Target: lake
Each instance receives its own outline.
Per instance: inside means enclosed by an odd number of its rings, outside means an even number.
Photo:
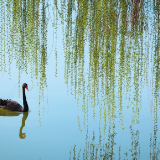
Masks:
[[[9,160],[13,159],[20,160],[51,160],[56,159],[60,160],[85,159],[95,160],[108,159],[160,159],[160,145],[159,116],[159,51],[159,47],[156,49],[160,42],[155,38],[159,36],[159,32],[154,33],[157,35],[153,38],[152,25],[148,27],[147,38],[141,42],[142,35],[140,30],[133,40],[126,37],[132,33],[121,34],[121,30],[126,31],[125,26],[113,24],[116,21],[113,13],[113,21],[102,21],[108,24],[99,31],[97,26],[93,28],[96,23],[100,25],[98,14],[90,12],[90,15],[95,14],[96,18],[89,21],[85,20],[85,14],[82,16],[83,20],[79,19],[71,26],[76,29],[64,30],[64,26],[70,27],[67,23],[63,26],[58,18],[56,29],[56,22],[52,20],[52,8],[50,5],[45,14],[50,18],[46,24],[47,32],[47,40],[39,40],[43,48],[47,42],[46,52],[41,51],[47,55],[40,57],[37,65],[41,67],[42,57],[48,59],[44,62],[45,66],[47,86],[40,90],[40,83],[44,81],[40,74],[44,71],[39,69],[37,79],[31,74],[36,66],[31,66],[33,54],[23,67],[27,69],[27,73],[22,70],[19,78],[18,68],[21,68],[21,58],[17,64],[17,59],[12,58],[11,69],[9,72],[9,63],[7,53],[5,62],[7,73],[1,68],[0,83],[0,98],[5,99],[11,99],[23,105],[21,90],[21,85],[27,82],[29,90],[26,93],[27,100],[29,107],[29,112],[22,113],[5,110],[0,108],[0,159],[5,160]],[[79,31],[81,27],[88,28],[84,25],[88,22],[89,24],[88,30],[91,29],[87,38],[82,35],[83,29]],[[99,37],[95,38],[98,33],[104,38],[100,32],[109,36],[103,41]],[[26,46],[29,45],[25,52],[30,52],[32,42],[26,42]],[[70,35],[72,30],[77,33],[72,43],[71,41],[74,36]],[[116,36],[116,27],[120,28]],[[75,27],[76,23],[79,23],[77,28]],[[26,39],[30,37],[26,33]],[[36,44],[33,39],[33,46]],[[13,50],[17,51],[13,45]],[[153,12],[150,17],[153,18]],[[135,29],[135,35],[138,30]],[[30,56],[24,54],[24,57]],[[57,67],[57,76],[55,73]],[[97,33],[94,32],[96,27]],[[86,13],[85,9],[82,13]],[[108,25],[108,29],[104,28]],[[62,37],[66,34],[66,38]],[[101,46],[96,48],[93,46]],[[95,21],[95,24],[90,23]],[[106,47],[103,51],[104,45]],[[86,4],[82,8],[84,9]],[[111,26],[113,27],[110,31]]]

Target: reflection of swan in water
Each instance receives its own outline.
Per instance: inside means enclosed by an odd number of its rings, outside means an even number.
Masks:
[[[25,125],[25,122],[28,116],[28,112],[23,112],[22,123],[22,124],[19,131],[19,138],[24,139],[26,137],[25,133],[22,133],[22,130]]]
[[[0,116],[9,116],[7,117],[20,116],[18,115],[23,114],[22,120],[22,124],[19,131],[19,138],[24,139],[26,137],[25,133],[22,133],[22,130],[25,125],[25,122],[27,118],[29,113],[27,112],[14,112],[9,110],[5,110],[1,108],[0,109]]]
[[[23,113],[21,112],[14,112],[9,110],[5,110],[1,108],[0,109],[0,116],[9,116],[7,117],[19,116],[19,115]]]

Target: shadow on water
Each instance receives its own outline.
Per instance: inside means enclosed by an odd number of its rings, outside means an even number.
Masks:
[[[4,116],[9,117],[20,116],[18,115],[23,114],[21,128],[20,126],[19,135],[20,140],[21,139],[25,139],[26,135],[26,133],[22,133],[22,130],[25,125],[25,122],[28,116],[29,112],[14,112],[9,110],[1,109],[0,107],[0,116]]]

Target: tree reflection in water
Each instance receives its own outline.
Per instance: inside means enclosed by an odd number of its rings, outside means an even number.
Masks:
[[[97,139],[95,135],[96,135],[94,131],[92,137],[90,137],[90,133],[89,135],[87,130],[85,145],[84,143],[84,145],[85,147],[83,151],[82,148],[78,149],[77,150],[76,143],[72,149],[71,147],[70,153],[69,160],[76,159],[85,159],[83,160],[90,159],[136,159],[140,159],[140,154],[142,150],[142,148],[144,147],[140,146],[140,136],[139,138],[140,131],[138,130],[133,129],[133,128],[132,124],[130,127],[131,145],[126,149],[127,148],[123,148],[123,144],[119,145],[116,143],[115,137],[117,133],[115,131],[115,125],[113,128],[109,127],[108,134],[108,136],[104,139],[107,139],[107,143],[105,140],[105,143],[101,133],[101,129],[99,127],[99,141],[97,144],[96,139]],[[160,143],[157,142],[158,137],[157,133],[158,129],[157,130],[157,125],[154,125],[154,131],[153,136],[151,132],[150,137],[150,159],[158,159],[158,158],[160,151],[160,147],[159,149]],[[117,152],[118,154],[118,155],[116,154]]]

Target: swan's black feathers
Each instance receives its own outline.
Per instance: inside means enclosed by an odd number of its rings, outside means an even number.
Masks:
[[[4,100],[0,99],[0,108],[1,108],[12,111],[25,112],[27,112],[29,109],[26,99],[25,92],[25,87],[28,91],[28,85],[25,83],[24,82],[22,86],[23,100],[23,107],[18,103],[16,101],[10,100],[6,99],[8,100]]]
[[[4,100],[0,99],[0,108],[1,108],[13,111],[17,111],[22,112],[23,111],[23,107],[18,103],[16,101],[10,100],[6,99],[8,100]]]

